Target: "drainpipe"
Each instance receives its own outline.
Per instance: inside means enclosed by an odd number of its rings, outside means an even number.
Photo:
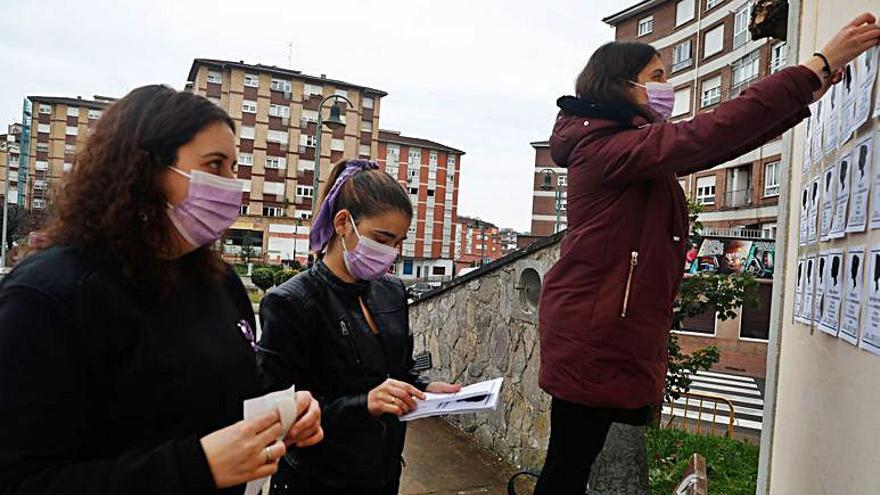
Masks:
[[[700,79],[700,75],[699,71],[701,64],[701,55],[702,25],[702,19],[703,7],[705,4],[703,0],[696,0],[697,8],[696,40],[694,44],[695,49],[693,55],[695,61],[694,72],[695,73],[692,102],[692,108],[691,112],[692,116],[696,115],[698,107],[698,102],[701,101],[701,94],[699,81]]]
[[[760,447],[759,469],[756,495],[766,495],[770,493],[772,470],[780,353],[784,308],[786,300],[792,296],[785,290],[789,283],[785,268],[788,255],[786,241],[789,236],[789,208],[792,203],[790,191],[793,186],[792,162],[794,146],[794,131],[787,131],[783,137],[782,164],[788,164],[780,167],[780,194],[778,204],[778,225],[775,251],[777,260],[782,260],[782,269],[774,272],[771,300],[775,302],[771,310],[768,347],[764,414]],[[799,39],[802,4],[802,0],[788,0],[789,4],[787,37],[790,57],[794,57],[795,64],[799,59]]]

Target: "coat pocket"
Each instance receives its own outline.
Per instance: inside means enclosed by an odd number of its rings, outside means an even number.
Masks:
[[[347,342],[354,360],[357,365],[360,365],[362,361],[360,351],[354,336],[351,331],[348,324],[343,319],[339,323],[342,339]]]

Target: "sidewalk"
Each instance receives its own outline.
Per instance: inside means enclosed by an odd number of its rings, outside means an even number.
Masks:
[[[403,473],[400,495],[469,495],[473,494],[506,495],[506,482],[517,470],[474,444],[462,433],[436,418],[413,421],[409,426],[404,456],[406,463]]]

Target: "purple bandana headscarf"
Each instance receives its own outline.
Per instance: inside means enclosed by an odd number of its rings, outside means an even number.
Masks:
[[[312,252],[321,252],[332,238],[335,232],[333,224],[333,218],[336,212],[335,206],[337,197],[343,185],[353,176],[357,173],[363,170],[377,169],[379,168],[376,162],[364,160],[348,160],[344,169],[330,190],[323,202],[316,218],[312,224],[310,235],[310,245]]]

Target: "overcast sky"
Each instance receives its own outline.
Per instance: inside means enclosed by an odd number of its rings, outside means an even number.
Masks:
[[[4,15],[0,17],[0,51],[3,55],[0,83],[0,126],[21,119],[22,97],[31,94],[90,97],[94,94],[120,96],[140,85],[159,82],[182,88],[194,57],[203,57],[287,66],[288,41],[293,43],[292,68],[385,90],[390,95],[382,100],[381,127],[436,141],[466,151],[462,164],[459,212],[520,230],[530,229],[531,185],[534,157],[530,142],[547,138],[553,122],[556,96],[572,92],[574,79],[596,46],[613,38],[613,30],[600,19],[631,4],[635,0],[467,0],[345,0],[325,1],[273,0],[207,1],[129,0],[123,1],[3,0]]]

